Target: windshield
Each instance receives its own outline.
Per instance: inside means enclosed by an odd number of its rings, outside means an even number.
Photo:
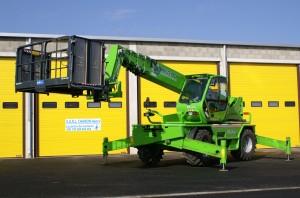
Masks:
[[[188,103],[186,104],[192,103],[199,102],[202,98],[208,79],[189,79],[191,80],[187,80],[187,81],[179,99],[179,102],[182,103]]]

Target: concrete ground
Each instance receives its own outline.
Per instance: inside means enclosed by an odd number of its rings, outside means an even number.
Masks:
[[[236,161],[229,156],[227,167],[229,171],[225,172],[220,172],[220,165],[216,165],[211,167],[192,167],[187,165],[182,153],[166,153],[163,160],[158,165],[152,166],[145,166],[139,160],[137,155],[110,155],[108,159],[109,164],[103,165],[103,161],[102,156],[50,157],[52,158],[20,159],[0,159],[0,197],[221,197],[286,197],[300,197],[300,148],[292,149],[292,155],[293,161],[286,162],[284,152],[271,149],[257,149],[253,161],[241,162]]]

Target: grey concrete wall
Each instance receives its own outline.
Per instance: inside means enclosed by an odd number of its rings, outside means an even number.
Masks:
[[[285,60],[300,60],[300,48],[291,48],[271,47],[265,47],[245,46],[228,46],[227,49],[227,57],[230,58],[254,59],[271,59],[278,60],[276,59]]]
[[[135,44],[137,52],[150,56],[171,57],[182,57],[209,58],[217,58],[222,59],[223,50],[223,46],[226,45],[226,58],[252,60],[284,60],[291,61],[295,60],[296,62],[300,60],[300,46],[296,47],[268,45],[253,45],[233,44],[229,43],[225,44],[213,43],[200,43],[188,41],[186,44],[181,40],[177,42],[173,40],[171,41],[155,40],[151,41],[147,40],[119,40],[116,37],[116,40],[110,38],[108,39],[103,39],[106,46],[106,54],[109,53],[110,46],[118,44],[129,49],[130,44]],[[11,53],[15,53],[18,46],[26,44],[29,38],[23,36],[18,37],[17,34],[13,36],[6,35],[5,37],[3,32],[0,38],[0,53],[5,54],[6,52]],[[32,42],[37,42],[49,39],[40,35],[36,37],[32,33],[31,38]]]
[[[0,36],[0,52],[16,52],[17,48],[21,45],[24,45],[26,43],[26,39],[24,38],[1,38]]]
[[[154,43],[145,42],[147,43],[139,42],[137,44],[137,51],[140,53],[145,54],[149,56],[170,56],[189,57],[193,57],[212,58],[216,58],[220,57],[221,50],[222,46],[214,45],[189,44],[173,43],[161,43],[153,42]]]

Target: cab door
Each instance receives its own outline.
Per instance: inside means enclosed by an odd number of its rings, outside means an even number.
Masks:
[[[207,115],[209,120],[214,122],[219,121],[217,122],[224,120],[226,113],[226,109],[228,101],[228,89],[227,82],[226,78],[220,77],[216,77],[212,78],[206,94],[206,98],[204,106],[205,106],[205,111]]]

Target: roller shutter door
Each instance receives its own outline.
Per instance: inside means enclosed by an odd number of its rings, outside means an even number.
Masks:
[[[50,94],[49,96],[45,95],[39,95],[39,123],[38,146],[38,156],[79,155],[102,154],[102,142],[104,137],[107,137],[112,140],[123,138],[127,136],[126,130],[127,126],[126,107],[126,72],[123,67],[120,72],[120,78],[118,79],[122,81],[123,98],[112,99],[112,103],[102,102],[99,108],[99,103],[93,103],[92,100],[87,100],[84,95],[77,98],[73,98],[68,95]],[[118,153],[125,152],[128,150],[124,149],[110,153]]]
[[[14,89],[15,79],[15,58],[0,58],[0,69],[1,67],[0,77],[1,81],[0,86],[0,101],[1,105],[0,110],[0,157],[23,157],[23,129],[22,112],[23,106],[22,97],[22,93],[15,93],[15,87]]]
[[[243,96],[245,103],[244,111],[252,112],[252,123],[256,124],[256,133],[260,135],[284,140],[286,136],[290,136],[292,139],[292,146],[299,145],[299,126],[298,93],[297,70],[296,65],[268,64],[258,64],[236,63],[232,63],[230,66],[230,90],[232,96]]]
[[[147,117],[143,117],[143,113],[147,111],[144,107],[144,102],[148,96],[151,102],[155,105],[149,109],[152,109],[158,111],[164,115],[167,115],[176,113],[176,103],[179,97],[178,94],[147,80],[141,78],[140,84],[141,102],[140,107],[141,105],[141,113],[140,111],[141,119],[141,124],[149,124]],[[216,62],[201,62],[179,61],[160,61],[160,62],[177,71],[186,75],[191,74],[199,74],[204,73],[217,74],[218,71]],[[156,116],[150,118],[154,121],[161,121],[160,117],[156,115]]]

